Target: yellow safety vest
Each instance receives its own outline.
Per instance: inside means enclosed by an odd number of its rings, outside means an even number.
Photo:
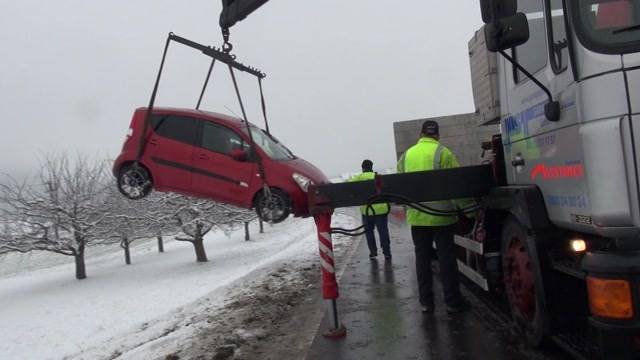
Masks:
[[[389,213],[390,207],[388,203],[378,203],[378,204],[372,204],[373,212],[370,208],[367,213],[367,205],[360,206],[360,210],[363,215],[384,215]],[[364,172],[363,173],[356,175],[352,177],[347,181],[351,182],[362,181],[375,180],[375,172]]]
[[[452,152],[433,138],[421,137],[417,143],[406,151],[401,157],[398,163],[397,169],[399,173],[424,171],[459,167],[458,161]],[[456,215],[446,216],[434,215],[428,214],[412,208],[407,208],[406,215],[408,224],[414,226],[444,226],[456,223],[458,219]],[[437,210],[448,211],[452,211],[458,208],[464,208],[474,204],[474,201],[470,199],[454,199],[447,200],[428,202],[423,203],[429,207]]]

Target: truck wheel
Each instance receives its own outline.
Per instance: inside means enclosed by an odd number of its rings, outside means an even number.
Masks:
[[[547,316],[546,308],[544,304],[544,295],[540,267],[537,256],[533,256],[528,245],[534,241],[533,236],[514,216],[509,216],[505,222],[502,234],[502,264],[504,285],[513,319],[518,329],[531,345],[537,347],[543,345]]]
[[[117,178],[117,187],[121,194],[132,200],[142,199],[150,193],[152,188],[152,182],[151,177],[147,169],[140,165],[133,164],[124,166],[120,171]]]
[[[289,216],[291,209],[289,198],[285,193],[277,189],[270,189],[270,196],[266,196],[265,192],[261,191],[256,197],[255,202],[255,207],[257,214],[263,222],[278,223],[284,221]]]

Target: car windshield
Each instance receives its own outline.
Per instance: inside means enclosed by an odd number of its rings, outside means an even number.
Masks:
[[[276,138],[260,129],[255,127],[251,127],[251,134],[255,143],[273,160],[292,160],[296,158],[291,151],[278,141]]]
[[[577,8],[577,19],[580,27],[579,31],[586,38],[586,42],[592,45],[595,50],[604,49],[608,53],[625,53],[638,51],[640,44],[640,1],[632,0],[579,0],[574,3]]]

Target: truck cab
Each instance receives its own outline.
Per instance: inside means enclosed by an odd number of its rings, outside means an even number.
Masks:
[[[616,238],[636,238],[640,227],[637,160],[640,141],[640,30],[640,2],[627,0],[581,0],[564,2],[560,0],[538,1],[518,1],[518,10],[526,15],[529,25],[530,38],[527,42],[511,50],[512,56],[551,92],[553,99],[560,104],[560,118],[551,122],[545,117],[544,106],[548,101],[545,93],[526,76],[501,56],[498,60],[501,124],[509,184],[535,184],[542,190],[550,221],[561,228]]]
[[[546,338],[552,338],[569,350],[585,353],[594,358],[634,359],[640,356],[640,191],[639,171],[640,153],[640,1],[626,0],[480,0],[485,25],[470,42],[472,80],[479,125],[500,124],[500,134],[494,142],[495,161],[502,175],[488,197],[485,218],[486,236],[471,235],[471,240],[482,243],[480,250],[461,237],[455,241],[468,252],[460,265],[463,273],[489,290],[493,271],[499,274],[493,277],[505,291],[515,323],[530,343],[538,346]],[[483,256],[487,267],[475,266],[474,256]],[[487,254],[498,255],[501,261],[492,263]]]

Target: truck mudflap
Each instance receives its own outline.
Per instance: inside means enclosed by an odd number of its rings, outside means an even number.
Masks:
[[[586,274],[590,310],[592,315],[589,319],[589,323],[594,331],[599,347],[600,354],[595,354],[594,358],[611,359],[640,359],[640,251],[603,251],[601,252],[590,252],[585,255],[582,263],[582,267]]]

